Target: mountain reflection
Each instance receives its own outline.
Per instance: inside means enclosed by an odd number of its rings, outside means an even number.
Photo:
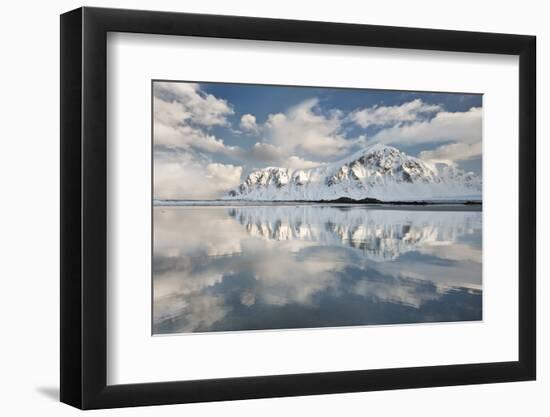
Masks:
[[[475,320],[481,320],[481,213],[468,211],[437,211],[372,209],[361,206],[297,206],[184,207],[154,207],[154,242],[153,275],[154,282],[153,330],[155,334],[169,333],[274,329]]]
[[[360,250],[371,260],[389,260],[397,258],[400,254],[414,249],[422,244],[440,242],[455,242],[461,236],[481,229],[481,216],[479,212],[451,212],[411,211],[361,208],[350,206],[258,206],[232,208],[227,211],[229,215],[239,221],[250,235],[272,240],[295,240],[312,241],[325,244],[343,244]]]

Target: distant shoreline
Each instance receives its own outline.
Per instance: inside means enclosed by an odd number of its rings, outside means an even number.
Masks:
[[[333,200],[305,200],[271,201],[249,200],[153,200],[153,207],[191,207],[240,206],[263,206],[322,205],[339,206],[343,207],[348,206],[364,206],[369,208],[394,210],[403,209],[414,211],[482,211],[482,201],[476,200],[431,200],[409,201],[383,201],[369,198],[360,200],[356,200],[349,198],[341,198]]]
[[[357,200],[346,197],[342,197],[334,200],[294,200],[293,202],[307,203],[309,202],[323,204],[337,204],[341,203],[350,204],[359,204],[368,205],[372,204],[377,205],[397,205],[401,206],[406,205],[420,206],[431,205],[482,205],[482,201],[478,200],[422,200],[414,201],[416,200],[393,201],[384,201],[372,198],[368,198]]]

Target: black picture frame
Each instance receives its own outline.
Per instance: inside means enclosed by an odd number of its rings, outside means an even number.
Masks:
[[[61,295],[61,379],[61,401],[82,409],[89,409],[290,396],[534,380],[536,376],[536,75],[536,38],[532,36],[288,20],[148,11],[93,8],[83,7],[61,15]],[[516,55],[519,59],[519,308],[519,361],[504,362],[282,375],[120,385],[107,386],[107,180],[106,41],[108,32],[121,32],[327,44]]]

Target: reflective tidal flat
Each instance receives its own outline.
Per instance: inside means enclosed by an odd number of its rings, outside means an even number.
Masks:
[[[379,208],[362,206],[290,205],[262,206],[154,206],[153,291],[153,334],[307,328],[463,321],[482,320],[482,211]]]

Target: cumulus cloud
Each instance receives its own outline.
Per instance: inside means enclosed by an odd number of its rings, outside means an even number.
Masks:
[[[171,105],[173,109],[177,109],[177,114],[171,115],[180,117],[181,118],[172,120],[180,123],[187,122],[192,122],[203,126],[228,125],[227,117],[235,112],[226,100],[215,97],[214,95],[203,92],[198,84],[192,83],[164,82],[154,82],[154,96],[158,98],[162,101]],[[155,111],[155,117],[159,116],[159,121],[162,121],[162,113],[166,108],[159,108],[159,112]]]
[[[252,159],[268,165],[284,167],[285,168],[289,168],[293,170],[298,169],[305,169],[315,167],[320,165],[323,163],[306,159],[305,159],[295,155],[288,156],[284,149],[267,143],[257,142],[250,150],[248,154],[249,159]]]
[[[212,163],[205,159],[201,159],[191,154],[183,154],[173,158],[156,157],[154,163],[154,198],[159,199],[215,199],[240,183],[243,167],[229,164]]]
[[[245,114],[241,116],[240,125],[241,129],[242,129],[247,132],[256,133],[259,131],[259,127],[257,123],[256,122],[256,118],[254,115],[250,114]]]
[[[398,125],[385,129],[374,135],[371,139],[377,142],[406,145],[425,143],[444,142],[450,141],[471,144],[481,141],[482,131],[482,111],[480,107],[476,107],[464,112],[452,112],[442,111],[436,114],[432,119],[414,122],[409,124]]]
[[[416,99],[399,105],[393,106],[374,106],[352,112],[347,118],[363,128],[371,126],[381,126],[382,130],[370,138],[373,144],[379,142],[394,145],[398,147],[422,144],[442,144],[435,148],[421,152],[418,156],[423,159],[433,162],[441,162],[453,165],[457,162],[476,158],[481,155],[482,118],[481,108],[476,107],[464,112],[447,112],[439,105],[428,104],[419,99]]]
[[[424,151],[420,152],[419,157],[422,159],[435,163],[439,162],[453,165],[457,162],[481,157],[482,147],[481,141],[473,144],[461,143],[452,143],[443,145],[433,150]]]
[[[249,152],[250,158],[256,160],[269,164],[273,164],[277,163],[284,157],[284,153],[282,149],[278,147],[268,143],[256,142]]]
[[[285,161],[283,161],[283,166],[287,168],[289,168],[293,170],[298,169],[306,169],[315,167],[321,165],[321,163],[301,158],[297,156],[291,156]]]
[[[192,115],[182,103],[174,100],[172,101],[167,101],[155,96],[153,99],[153,111],[155,124],[160,124],[166,126],[174,127],[187,122]]]
[[[187,150],[195,149],[201,151],[221,153],[230,156],[236,156],[239,152],[238,148],[225,145],[224,141],[209,133],[208,129],[216,125],[227,126],[227,116],[234,114],[231,106],[224,100],[203,92],[198,84],[185,83],[154,82],[153,110],[154,118],[154,144],[180,148]]]
[[[163,145],[178,148],[189,151],[194,149],[196,150],[224,154],[230,156],[236,156],[239,152],[239,148],[232,146],[227,146],[223,140],[217,138],[213,135],[199,128],[184,124],[173,126],[155,120],[154,133],[154,141],[155,145]]]
[[[344,154],[353,146],[354,142],[345,138],[342,132],[342,120],[339,112],[331,112],[327,115],[322,114],[318,107],[318,100],[314,98],[306,100],[290,109],[285,113],[270,114],[265,124],[266,134],[269,141],[280,148],[288,155],[298,154],[298,156],[310,155],[310,156],[327,158]]]
[[[219,164],[221,163],[211,163],[206,166],[208,174],[207,178],[211,179],[216,182],[218,186],[217,188],[226,189],[232,188],[240,182],[242,171],[242,167],[238,166]]]
[[[363,128],[370,126],[384,126],[407,122],[417,121],[420,116],[432,114],[441,110],[442,106],[424,103],[421,99],[417,99],[400,105],[390,106],[378,106],[378,105],[354,111],[349,116],[348,118]]]
[[[169,153],[155,152],[154,165],[154,197],[158,199],[208,199],[215,198],[239,184],[243,166],[228,164],[214,163],[211,158],[215,154],[223,155],[233,159],[238,159],[243,151],[235,146],[226,145],[222,139],[216,137],[210,130],[213,126],[228,126],[227,117],[234,113],[229,103],[210,94],[203,92],[198,84],[155,82],[154,87],[153,110],[154,117],[153,138],[156,151],[161,147],[173,150]]]

